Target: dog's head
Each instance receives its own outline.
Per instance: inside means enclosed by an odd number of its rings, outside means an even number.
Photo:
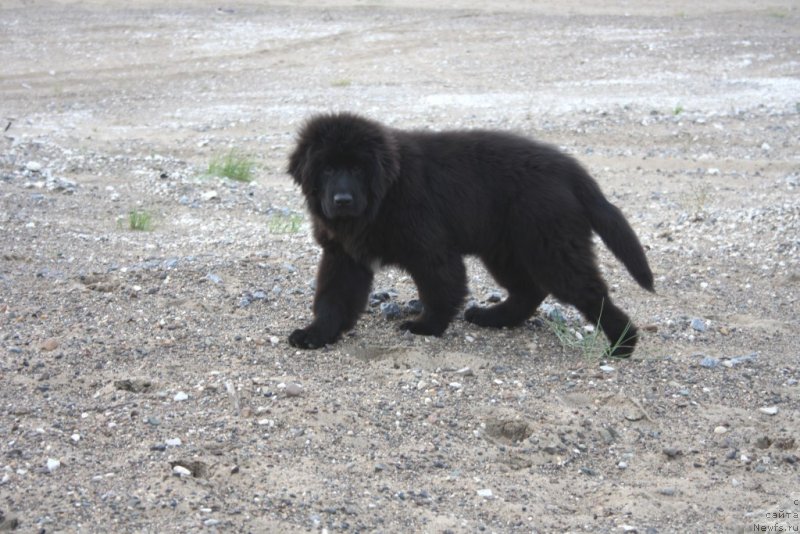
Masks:
[[[352,114],[343,113],[317,116],[310,119],[300,131],[295,148],[290,157],[288,170],[305,195],[311,213],[330,221],[349,220],[366,217],[371,220],[376,216],[384,196],[397,178],[399,166],[396,142],[391,132],[380,124]]]

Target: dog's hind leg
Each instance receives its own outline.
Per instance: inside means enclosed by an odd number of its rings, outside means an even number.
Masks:
[[[628,316],[613,303],[609,295],[607,286],[600,274],[593,252],[588,243],[583,247],[571,250],[558,249],[548,257],[538,259],[548,264],[538,263],[533,267],[544,284],[556,298],[577,308],[590,323],[600,326],[610,343],[610,355],[616,357],[627,357],[631,355],[638,339],[638,332]]]
[[[521,324],[533,314],[548,293],[538,286],[524,267],[513,258],[503,257],[484,259],[484,263],[496,281],[508,291],[508,297],[501,303],[488,307],[473,306],[465,311],[465,320],[479,326],[496,328],[516,326]]]
[[[562,299],[572,304],[582,313],[587,320],[594,324],[599,324],[610,344],[610,355],[614,357],[628,357],[633,353],[638,337],[638,331],[626,314],[613,303],[607,292],[601,293],[589,287],[579,294],[571,295],[569,299]],[[559,294],[555,293],[557,299]]]
[[[466,270],[460,254],[437,254],[435,258],[418,259],[406,267],[416,284],[424,309],[422,313],[416,320],[404,322],[400,328],[419,335],[430,335],[439,336],[445,331],[460,307],[466,294]]]

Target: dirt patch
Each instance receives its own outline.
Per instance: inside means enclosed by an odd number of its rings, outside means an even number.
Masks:
[[[794,2],[637,3],[633,5],[561,3],[557,9],[529,2],[465,3],[436,9],[410,3],[306,3],[227,6],[203,2],[137,3],[99,2],[5,2],[0,10],[0,131],[0,530],[59,532],[166,531],[604,532],[751,531],[757,524],[799,528],[800,396],[797,340],[800,267],[800,187],[797,133],[800,129],[800,15]],[[642,292],[601,245],[600,260],[618,302],[647,333],[632,361],[606,361],[590,350],[565,349],[540,317],[512,330],[482,330],[457,319],[441,339],[402,334],[379,303],[395,303],[401,316],[418,295],[407,274],[387,269],[377,276],[375,303],[340,344],[317,351],[293,351],[285,338],[309,319],[318,249],[311,238],[300,195],[284,172],[295,130],[308,114],[333,109],[358,111],[401,128],[506,128],[559,145],[583,161],[638,231],[656,276],[656,295]],[[254,183],[207,177],[209,162],[234,148],[257,163]],[[469,261],[470,303],[485,304],[503,294],[482,267]],[[563,317],[576,336],[588,333],[575,311],[548,299],[541,315]],[[132,209],[152,215],[152,231],[131,231],[127,220]]]

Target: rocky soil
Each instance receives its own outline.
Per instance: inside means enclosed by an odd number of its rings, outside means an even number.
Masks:
[[[0,7],[0,406],[0,530],[31,532],[662,532],[757,531],[757,526],[800,530],[800,304],[800,12],[795,2],[661,2],[566,4],[453,2],[433,10],[424,3],[303,2],[285,6],[99,1],[85,2],[10,1]],[[310,113],[331,110],[354,110],[397,126],[437,129],[474,127],[511,129],[560,146],[585,163],[646,244],[658,293],[643,292],[601,245],[602,266],[618,302],[647,332],[632,360],[607,360],[589,341],[594,335],[573,310],[548,299],[539,316],[516,330],[482,330],[457,319],[441,339],[400,334],[397,327],[417,293],[406,274],[388,269],[377,277],[373,301],[354,331],[338,344],[318,351],[296,351],[285,342],[289,333],[309,320],[318,250],[311,238],[300,194],[283,171],[295,130]],[[234,149],[257,163],[253,183],[207,176],[209,161]],[[481,266],[470,261],[471,303],[484,304],[503,295]],[[131,209],[153,214],[151,230],[129,230]],[[564,341],[547,324],[562,317]]]

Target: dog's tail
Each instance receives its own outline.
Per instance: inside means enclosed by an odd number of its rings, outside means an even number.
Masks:
[[[654,293],[654,279],[642,246],[637,236],[620,210],[606,199],[596,182],[582,169],[584,176],[576,181],[578,185],[578,195],[588,214],[592,227],[611,251],[626,267],[629,272],[641,287]]]

